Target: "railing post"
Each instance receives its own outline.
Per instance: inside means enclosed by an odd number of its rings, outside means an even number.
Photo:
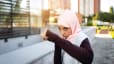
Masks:
[[[11,6],[10,13],[10,17],[8,18],[11,18],[7,21],[10,23],[10,28],[9,26],[10,29],[8,30],[12,32],[13,30],[13,1],[11,0]]]
[[[28,0],[27,3],[28,13],[28,17],[29,29],[29,34],[31,34],[31,16],[30,5],[30,0]]]

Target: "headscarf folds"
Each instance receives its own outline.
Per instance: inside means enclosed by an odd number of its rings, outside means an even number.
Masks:
[[[76,37],[77,34],[81,31],[81,27],[80,26],[79,21],[75,13],[69,10],[66,10],[65,12],[61,14],[58,18],[58,23],[56,24],[61,25],[65,27],[70,27],[72,31],[72,35],[71,35],[66,39],[70,41],[71,39],[72,41],[72,38]]]

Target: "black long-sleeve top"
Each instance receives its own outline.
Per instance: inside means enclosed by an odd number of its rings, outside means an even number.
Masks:
[[[53,33],[48,30],[46,33],[46,37],[47,36],[49,41],[51,41],[55,43],[55,47],[54,58],[54,64],[62,64],[61,51],[61,49],[64,49],[68,54],[76,59],[83,64],[91,64],[93,60],[93,52],[88,39],[87,37],[84,41],[83,39],[83,41],[80,46],[80,47],[73,44],[67,40],[61,38],[57,35]]]

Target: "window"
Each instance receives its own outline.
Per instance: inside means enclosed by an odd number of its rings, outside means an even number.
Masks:
[[[41,16],[37,14],[38,15],[33,14],[31,10],[33,10],[33,9],[30,8],[30,0],[0,0],[0,39],[9,38],[21,36],[25,36],[35,34],[39,34],[38,20],[39,21],[41,17]],[[34,12],[35,11],[39,11],[38,9],[34,9]],[[40,15],[40,12],[39,13]]]

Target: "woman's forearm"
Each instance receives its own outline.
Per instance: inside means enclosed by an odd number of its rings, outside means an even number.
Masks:
[[[74,45],[70,42],[66,40],[61,38],[55,34],[49,31],[47,31],[48,40],[52,41],[56,44],[54,45],[57,45],[61,48],[65,50],[68,54],[75,58],[79,61],[83,63],[84,64],[91,64],[91,63],[93,59],[93,53],[91,48],[90,45],[82,45],[81,47]],[[90,42],[86,42],[87,44]]]

